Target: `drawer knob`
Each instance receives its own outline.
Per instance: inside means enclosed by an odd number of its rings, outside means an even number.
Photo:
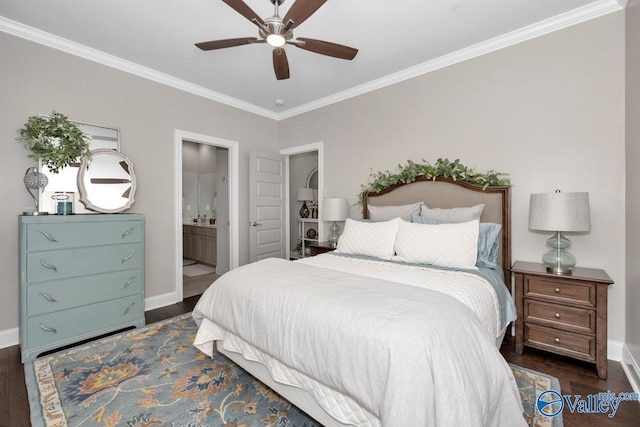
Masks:
[[[124,316],[128,314],[135,305],[135,302],[133,302],[129,304],[129,305],[126,309],[122,314],[122,316]]]
[[[55,328],[44,326],[44,325],[40,323],[40,328],[45,331],[47,332],[51,332],[52,333],[57,334],[57,330]]]
[[[58,241],[53,237],[51,235],[44,231],[40,231],[41,234],[48,240],[52,242],[57,243]]]
[[[133,232],[134,230],[134,228],[132,227],[130,228],[123,233],[121,237],[123,239]]]
[[[560,293],[560,288],[555,288],[555,293]]]
[[[126,256],[123,259],[122,257],[121,263],[124,263],[130,259],[131,259],[134,254],[134,251],[132,250],[130,250],[130,253]]]
[[[48,294],[44,292],[39,292],[39,296],[40,295],[48,301],[51,302],[58,302],[57,300]]]
[[[561,317],[560,313],[555,313],[555,318],[558,319]]]
[[[556,337],[554,341],[556,342],[554,343],[560,343],[560,339]]]
[[[52,270],[56,272],[58,271],[56,267],[53,265],[47,263],[43,260],[41,258],[40,263],[41,265],[46,268]]]
[[[125,289],[129,287],[135,278],[135,276],[131,277],[130,277],[126,283],[121,287],[121,289]]]

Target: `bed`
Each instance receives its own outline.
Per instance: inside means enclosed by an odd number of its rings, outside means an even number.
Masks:
[[[293,262],[269,258],[228,272],[207,289],[192,312],[199,328],[193,345],[210,356],[214,347],[325,426],[523,426],[522,404],[511,370],[498,351],[508,325],[516,317],[506,280],[510,263],[510,187],[483,187],[442,178],[427,180],[419,178],[416,182],[395,186],[363,199],[363,221],[348,219],[336,251]],[[481,263],[480,233],[491,228],[494,242],[487,266]],[[438,242],[437,249],[423,243]]]

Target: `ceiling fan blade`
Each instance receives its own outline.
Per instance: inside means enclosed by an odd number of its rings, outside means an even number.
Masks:
[[[118,184],[131,183],[131,179],[111,178],[91,178],[90,181],[93,184]]]
[[[283,22],[287,23],[290,19],[294,22],[291,28],[297,27],[319,9],[327,0],[297,0],[290,8],[287,13],[283,19]]]
[[[272,53],[273,59],[273,64],[275,73],[277,80],[282,80],[290,78],[289,67],[288,62],[285,50],[281,48],[275,48]]]
[[[244,45],[253,43],[257,41],[258,39],[254,37],[245,37],[243,38],[239,38],[219,40],[211,41],[196,43],[195,46],[205,51],[213,50]]]
[[[258,21],[260,24],[264,25],[264,21],[245,3],[241,0],[223,0],[224,4],[225,3],[236,11],[250,21],[254,19]]]
[[[346,46],[325,41],[306,38],[297,38],[297,40],[305,42],[304,45],[300,45],[294,44],[299,48],[320,54],[348,60],[352,60],[358,52],[358,49],[353,48]]]

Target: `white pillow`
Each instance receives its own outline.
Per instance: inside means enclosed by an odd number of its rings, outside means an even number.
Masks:
[[[347,219],[345,223],[344,230],[338,241],[336,252],[351,254],[369,256],[389,260],[394,256],[394,247],[398,225],[401,221],[398,217],[392,220],[380,222],[374,222],[358,221],[351,219]]]
[[[426,224],[412,223],[401,221],[398,228],[396,239],[395,248],[398,258],[406,262],[428,264],[442,267],[476,269],[477,245],[479,229],[479,220],[460,223]]]
[[[410,219],[412,215],[419,215],[423,204],[424,203],[420,202],[419,203],[391,206],[380,206],[368,205],[369,219],[376,221],[381,221],[388,220],[399,217],[403,219]]]
[[[479,220],[485,204],[480,204],[471,207],[449,208],[428,208],[425,204],[421,211],[420,216],[427,218],[439,220],[453,223],[466,222],[474,220]]]

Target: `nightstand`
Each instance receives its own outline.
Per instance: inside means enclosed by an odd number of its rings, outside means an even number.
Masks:
[[[335,251],[336,247],[331,245],[329,242],[319,242],[317,243],[312,244],[309,246],[310,250],[310,255],[308,256],[316,256],[316,255],[328,252]]]
[[[603,379],[607,379],[607,296],[608,286],[613,282],[604,270],[584,268],[574,268],[571,275],[559,275],[547,272],[544,264],[525,262],[515,262],[512,269],[515,279],[515,302],[518,316],[515,323],[516,345],[515,352],[522,355],[524,345],[596,364],[598,376]]]

